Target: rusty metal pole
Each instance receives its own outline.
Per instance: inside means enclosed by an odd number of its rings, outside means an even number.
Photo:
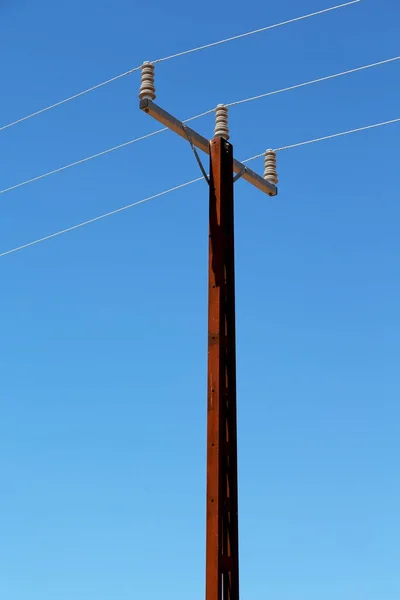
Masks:
[[[238,514],[237,454],[236,381],[235,300],[234,239],[233,147],[224,138],[216,137],[210,143],[210,209],[209,232],[209,305],[208,328],[208,406],[207,429],[207,520],[206,543],[206,600],[239,600]]]

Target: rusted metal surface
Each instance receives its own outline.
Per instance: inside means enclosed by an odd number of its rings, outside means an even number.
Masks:
[[[209,236],[209,304],[208,327],[208,405],[207,428],[207,520],[206,543],[206,600],[239,600],[238,516],[237,454],[235,315],[234,237],[233,166],[233,146],[220,137],[210,141],[210,213]]]

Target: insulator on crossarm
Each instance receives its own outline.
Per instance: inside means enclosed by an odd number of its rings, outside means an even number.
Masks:
[[[155,100],[156,97],[154,81],[154,64],[148,62],[144,62],[141,69],[141,83],[140,87],[139,96],[140,100],[144,99]]]
[[[216,107],[216,117],[214,133],[214,137],[221,137],[225,139],[225,140],[229,140],[230,134],[229,136],[228,117],[228,109],[225,105],[221,104]]]
[[[276,163],[276,153],[273,149],[269,149],[265,152],[264,161],[264,179],[276,185],[278,182],[278,177]]]

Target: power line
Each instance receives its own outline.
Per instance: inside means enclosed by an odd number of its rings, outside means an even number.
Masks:
[[[0,253],[0,257],[5,256],[38,244],[51,239],[93,223],[129,209],[172,192],[183,188],[202,180],[203,176],[199,178],[189,181],[141,200],[122,207],[85,221],[78,224],[33,241],[7,251]]]
[[[317,138],[293,144],[280,147],[275,149],[275,152],[296,148],[307,145],[348,135],[355,133],[364,131],[400,122],[400,118],[394,119],[350,130]],[[266,151],[263,152],[241,162],[249,162],[256,159],[263,157]]]
[[[276,151],[282,151],[307,145],[344,136],[351,134],[368,130],[400,122],[400,118],[382,122],[346,131],[310,140],[277,148]]]
[[[336,10],[355,4],[362,0],[352,0],[352,1],[315,12],[288,20],[224,39],[184,51],[152,61],[154,63],[160,63],[196,52],[260,33],[289,24]],[[45,107],[0,127],[0,132],[60,106],[127,76],[141,69],[140,65],[95,85],[55,103]]]
[[[14,185],[4,189],[0,190],[0,195],[1,195],[39,180],[49,177],[49,176],[66,170],[75,166],[83,164],[101,156],[103,156],[117,150],[140,141],[142,141],[167,130],[167,127],[150,133],[128,141],[90,156],[84,158],[37,176]]]
[[[82,91],[64,99],[41,109],[16,120],[5,125],[0,127],[0,132],[23,122],[48,111],[71,101],[87,94],[93,91],[105,86],[110,83],[120,79],[138,70],[142,67],[139,66],[120,74],[100,83]]]
[[[316,84],[322,82],[369,69],[394,62],[400,60],[400,55],[392,58],[365,65],[355,68],[319,78],[284,88],[283,88],[247,98],[226,104],[227,107],[231,107],[263,98],[279,94],[304,87]]]
[[[342,8],[355,4],[362,0],[353,0],[351,1],[325,9],[324,9],[298,17],[271,25],[231,37],[215,42],[197,47],[186,51],[180,52],[152,62],[157,63],[172,59],[195,52],[204,50],[209,48],[256,34],[280,27],[309,18],[333,11]]]
[[[37,176],[0,190],[1,195],[52,175],[82,164],[120,149],[138,142],[143,141],[160,133],[167,131],[168,128],[163,128],[139,137],[138,137],[105,150]],[[244,103],[293,90],[350,74],[391,63],[400,60],[400,56],[364,65],[356,68],[298,84],[265,93],[238,101],[226,104],[226,106],[231,107]],[[192,121],[215,112],[215,108],[213,108],[184,120],[185,123]]]
[[[203,177],[197,178],[143,199],[139,201],[127,205],[78,224],[25,244],[11,249],[7,251],[0,253],[0,258],[38,244],[77,229],[139,205],[172,192],[186,187],[195,183],[203,180]],[[395,119],[334,134],[298,143],[277,148],[276,151],[281,151],[319,142],[330,139],[383,126],[400,122],[400,118]],[[265,151],[242,161],[244,163],[250,162],[264,156]]]
[[[298,89],[305,87],[351,74],[398,61],[400,60],[400,56],[395,57],[372,63],[351,69],[308,81],[264,93],[261,94],[225,104],[226,107],[232,107],[260,99]],[[216,109],[212,108],[186,120],[186,122],[214,113]]]

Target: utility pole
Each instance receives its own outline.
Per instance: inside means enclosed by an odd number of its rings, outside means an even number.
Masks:
[[[206,600],[239,600],[238,490],[237,447],[235,297],[234,234],[234,182],[241,176],[271,197],[277,195],[276,154],[271,150],[266,151],[264,179],[233,158],[233,147],[228,141],[229,137],[227,108],[222,105],[217,105],[215,136],[210,142],[155,104],[154,64],[144,63],[142,69],[142,78],[139,96],[141,109],[185,139],[189,141],[203,174],[209,185],[209,275],[208,308],[207,465],[206,520]],[[210,169],[208,177],[201,163],[196,147],[210,155]]]
[[[207,466],[207,479],[206,582],[206,600],[239,600],[238,500],[237,461],[235,320],[234,218],[233,147],[222,137],[214,137],[210,145],[209,260],[208,372]]]

